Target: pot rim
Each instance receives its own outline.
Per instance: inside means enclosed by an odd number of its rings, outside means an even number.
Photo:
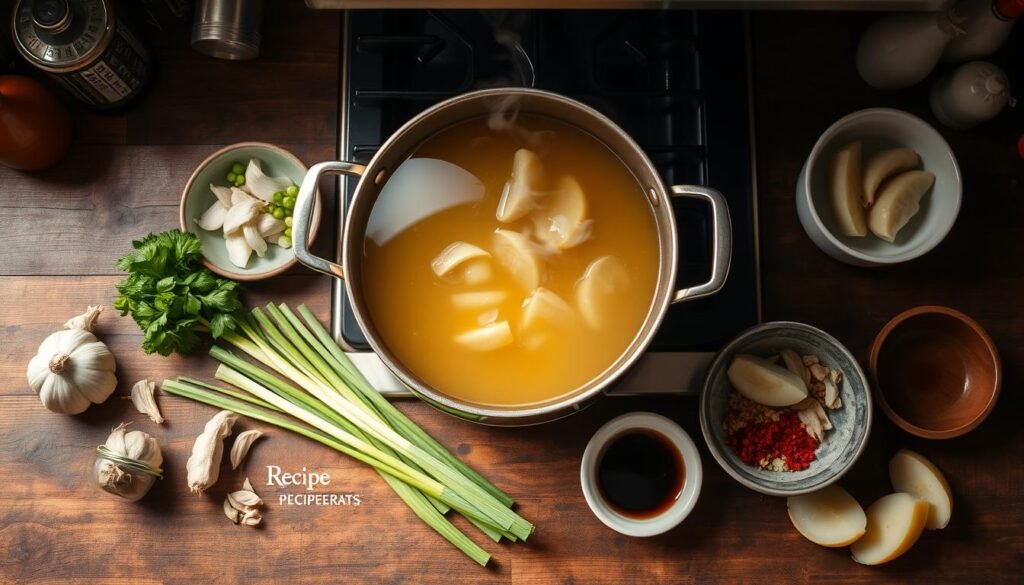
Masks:
[[[366,165],[366,169],[360,178],[346,214],[341,243],[343,247],[342,260],[345,271],[344,286],[349,299],[358,299],[353,284],[354,273],[349,269],[354,248],[349,244],[354,232],[352,218],[355,202],[365,190],[364,183],[376,181],[385,158],[395,143],[414,130],[424,120],[445,109],[467,101],[522,95],[554,101],[579,110],[588,117],[620,135],[625,145],[632,150],[643,168],[636,168],[627,164],[611,146],[606,145],[637,180],[643,192],[647,188],[638,175],[640,171],[655,179],[650,186],[656,193],[644,192],[653,215],[661,250],[661,263],[658,280],[647,316],[639,330],[616,360],[586,383],[535,406],[490,407],[457,399],[418,380],[398,360],[393,358],[373,328],[368,328],[368,312],[356,302],[351,302],[353,313],[372,349],[397,378],[420,398],[440,409],[483,424],[524,425],[539,424],[561,418],[581,409],[601,394],[641,358],[656,334],[673,300],[678,261],[678,237],[662,238],[657,207],[664,206],[668,210],[663,215],[671,233],[676,234],[676,223],[667,188],[647,155],[626,131],[609,118],[592,107],[557,93],[533,88],[503,87],[479,90],[458,95],[427,108],[404,124],[385,141]],[[579,129],[592,135],[586,127]]]

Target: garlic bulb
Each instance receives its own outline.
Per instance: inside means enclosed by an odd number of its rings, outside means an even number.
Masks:
[[[30,386],[39,396],[45,407],[52,411],[67,414],[78,414],[87,409],[89,405],[103,403],[111,394],[118,383],[114,373],[116,366],[114,358],[108,348],[93,335],[91,328],[102,308],[90,307],[86,313],[67,322],[67,329],[53,333],[40,344],[37,354],[30,362],[27,369],[27,376]]]
[[[143,431],[127,431],[127,425],[123,423],[114,429],[103,445],[97,447],[97,455],[94,467],[95,479],[99,487],[105,491],[131,501],[136,501],[147,493],[157,478],[162,477],[161,465],[163,461],[161,449],[156,439]]]

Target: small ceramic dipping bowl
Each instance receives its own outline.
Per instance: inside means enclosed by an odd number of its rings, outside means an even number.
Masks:
[[[706,376],[700,399],[700,421],[704,437],[714,458],[729,475],[747,487],[764,494],[784,497],[814,492],[840,479],[859,458],[868,441],[872,418],[872,403],[867,378],[851,353],[837,339],[823,331],[807,324],[780,321],[761,324],[744,331],[726,345],[715,357]],[[729,444],[725,421],[729,406],[729,397],[733,389],[727,375],[728,368],[737,354],[749,354],[767,358],[778,354],[785,349],[791,349],[801,356],[816,355],[824,367],[838,370],[843,374],[837,390],[843,407],[826,411],[833,429],[827,431],[808,468],[796,471],[773,471],[745,463]]]
[[[289,178],[296,185],[301,184],[308,168],[299,158],[285,149],[272,144],[259,142],[240,142],[217,150],[200,163],[183,189],[179,212],[180,230],[195,233],[202,242],[202,263],[212,271],[224,277],[239,281],[256,281],[281,274],[297,262],[293,249],[270,245],[263,257],[252,254],[246,267],[241,269],[230,262],[222,231],[206,231],[198,227],[195,221],[217,200],[208,185],[228,186],[225,177],[235,162],[246,166],[251,158],[259,159],[264,173],[271,176]],[[315,203],[310,239],[314,239],[319,222],[320,207],[319,194]]]
[[[879,333],[871,346],[869,367],[874,383],[875,395],[881,408],[894,423],[911,434],[926,438],[942,439],[960,436],[975,428],[985,419],[994,407],[1001,386],[1001,362],[993,341],[978,323],[960,311],[938,306],[920,306],[896,315]]]

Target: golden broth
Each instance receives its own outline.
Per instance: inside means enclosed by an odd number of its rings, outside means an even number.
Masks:
[[[371,321],[393,355],[426,384],[452,397],[477,404],[495,406],[520,406],[552,399],[572,391],[595,378],[624,352],[641,328],[653,300],[659,268],[659,247],[653,214],[636,179],[604,144],[578,129],[550,119],[521,115],[512,131],[491,131],[484,117],[448,128],[425,141],[410,158],[437,158],[457,165],[480,180],[474,197],[440,203],[424,199],[450,197],[464,188],[456,186],[449,191],[415,187],[433,179],[426,176],[402,183],[405,187],[386,185],[371,214],[362,272],[363,287]],[[574,247],[555,252],[534,242],[544,274],[541,285],[566,301],[577,318],[552,323],[532,321],[524,331],[523,305],[529,293],[515,276],[494,259],[476,261],[490,263],[489,281],[471,285],[439,277],[431,267],[437,255],[453,242],[462,241],[493,253],[496,228],[527,234],[536,229],[529,216],[510,223],[499,222],[495,214],[519,148],[530,148],[539,156],[546,178],[535,199],[541,207],[562,176],[575,176],[586,199],[589,237]],[[610,255],[627,276],[616,280],[612,289],[602,285],[602,304],[587,303],[589,320],[579,318],[578,283],[593,261]],[[470,349],[455,338],[493,321],[507,321],[515,341],[497,350]],[[452,297],[467,290],[500,292],[478,309],[456,308]],[[387,224],[388,236],[380,237],[382,224]]]

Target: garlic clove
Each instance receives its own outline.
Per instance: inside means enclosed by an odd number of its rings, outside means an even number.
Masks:
[[[241,523],[250,526],[256,526],[260,524],[262,519],[260,512],[257,510],[251,510],[242,515]]]
[[[68,414],[78,414],[85,411],[90,405],[91,401],[78,391],[70,381],[63,377],[50,375],[44,382],[40,391],[40,398],[46,408],[52,411]]]
[[[221,205],[226,208],[230,208],[232,205],[232,189],[229,187],[224,187],[210,184],[210,191],[214,194]]]
[[[193,219],[201,229],[208,231],[220,230],[224,224],[225,219],[229,210],[219,202],[215,202],[198,218]]]
[[[242,227],[242,233],[245,240],[249,247],[253,249],[259,257],[263,257],[267,250],[267,243],[261,236],[256,226],[252,222]]]
[[[246,477],[243,483],[243,489],[254,492],[255,491],[248,477]]]
[[[275,236],[282,233],[287,226],[282,220],[275,218],[270,213],[263,213],[258,217],[256,225],[258,231],[261,236],[269,241],[276,241],[276,237],[272,240],[269,240],[271,236]]]
[[[252,252],[252,250],[242,233],[225,235],[225,244],[228,252],[229,260],[236,266],[240,268],[246,268]]]
[[[241,228],[252,220],[261,212],[264,204],[261,200],[251,199],[237,204],[233,206],[228,210],[223,223],[223,230],[225,234],[232,234],[241,230]]]
[[[98,370],[86,367],[80,367],[76,366],[72,374],[73,382],[83,396],[94,404],[100,404],[107,399],[116,387],[117,381],[116,376],[110,371]]]
[[[91,333],[98,318],[103,310],[103,306],[88,306],[86,312],[81,315],[74,317],[63,324],[65,329],[80,329]]]
[[[78,363],[76,365],[93,368],[92,369],[113,371],[116,365],[114,357],[107,346],[99,341],[93,341],[79,346],[70,353],[71,357]]]
[[[228,499],[225,499],[223,503],[223,510],[228,519],[230,519],[235,525],[239,524],[241,517],[241,512],[233,507]]]
[[[263,501],[258,495],[251,491],[247,490],[239,490],[234,492],[230,492],[226,497],[236,509],[245,510],[252,508],[263,507]]]
[[[197,438],[193,446],[191,454],[186,463],[188,486],[193,493],[201,493],[206,489],[215,484],[219,476],[220,465],[223,454],[223,439],[230,435],[233,427],[239,416],[229,411],[220,411],[206,423],[204,430]]]
[[[230,455],[232,469],[237,469],[245,458],[253,443],[264,435],[263,431],[255,430],[249,430],[241,433],[237,436],[233,444]],[[250,485],[246,490],[253,491]]]
[[[258,159],[252,158],[249,163],[245,173],[245,184],[248,190],[254,195],[265,201],[271,201],[274,193],[283,191],[293,184],[290,179],[282,177],[273,177],[265,175],[262,170]]]
[[[247,192],[236,187],[231,187],[230,190],[231,195],[229,208],[240,203],[257,199]]]
[[[136,409],[141,413],[148,416],[154,423],[161,424],[164,420],[155,401],[155,396],[156,384],[148,379],[143,379],[135,384],[132,388],[131,393],[131,400]]]

